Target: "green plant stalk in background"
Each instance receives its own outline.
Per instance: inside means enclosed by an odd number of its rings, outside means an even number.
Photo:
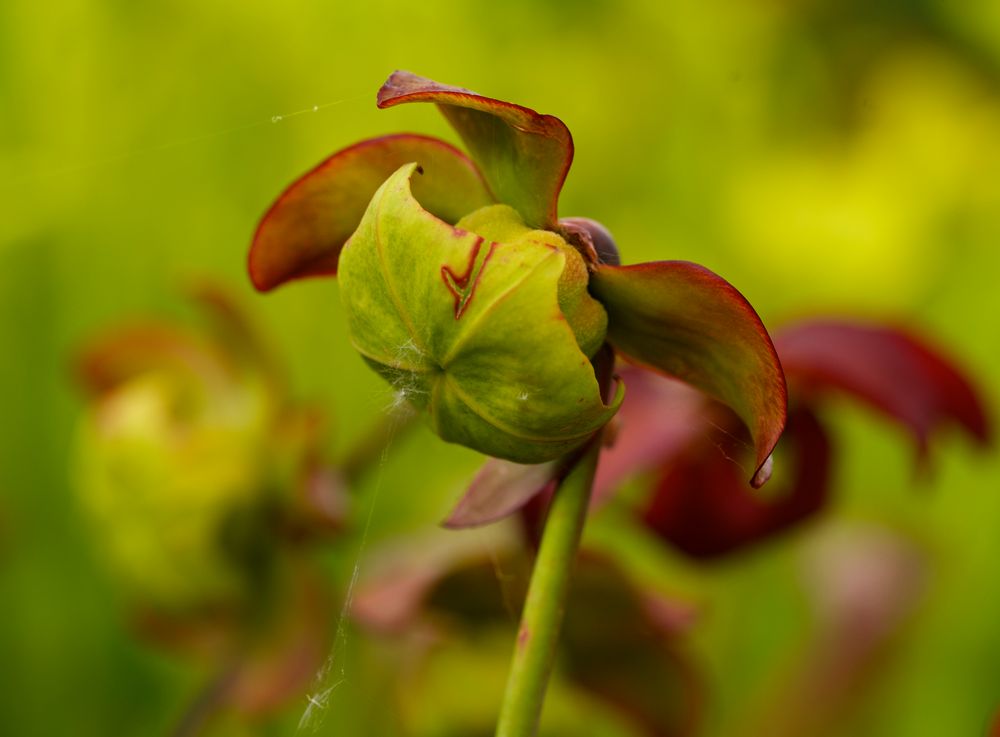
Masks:
[[[600,432],[593,440],[554,494],[547,517],[522,614],[495,737],[532,737],[536,734],[550,674],[554,661],[571,578],[591,496],[594,477],[602,443]]]

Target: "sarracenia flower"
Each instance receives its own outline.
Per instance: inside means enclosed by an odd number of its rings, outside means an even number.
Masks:
[[[771,340],[755,312],[735,288],[705,268],[676,260],[621,267],[611,235],[596,222],[582,218],[557,218],[557,200],[574,155],[571,134],[558,118],[398,71],[378,91],[379,108],[410,102],[434,102],[466,143],[470,157],[443,141],[409,133],[366,140],[336,153],[293,184],[275,202],[258,227],[249,256],[250,276],[258,289],[268,290],[297,277],[338,274],[352,343],[368,363],[410,401],[428,410],[433,428],[442,438],[521,465],[553,462],[580,447],[613,416],[623,399],[623,385],[605,399],[592,363],[605,341],[628,360],[686,381],[732,408],[749,430],[756,448],[755,484],[766,481],[769,456],[785,422],[785,383]]]

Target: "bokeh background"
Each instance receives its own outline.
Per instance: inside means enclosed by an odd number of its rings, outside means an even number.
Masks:
[[[957,357],[995,407],[1000,335],[1000,4],[949,0],[625,2],[607,0],[475,2],[126,2],[5,0],[0,6],[0,637],[0,734],[148,735],[169,733],[209,673],[139,639],[130,631],[120,591],[95,552],[94,537],[74,490],[73,443],[84,399],[70,376],[70,359],[87,338],[109,325],[139,314],[191,320],[176,287],[183,278],[207,275],[230,287],[264,329],[291,371],[294,392],[327,408],[333,430],[326,450],[334,459],[383,416],[394,397],[349,348],[335,280],[312,280],[263,297],[252,293],[243,270],[248,243],[258,218],[279,190],[330,152],[364,137],[407,129],[456,139],[429,105],[376,111],[374,92],[392,69],[401,68],[560,116],[573,132],[578,152],[561,201],[561,214],[595,217],[614,231],[626,262],[678,257],[703,263],[740,287],[769,325],[811,314],[859,315],[918,324]],[[820,520],[757,550],[708,567],[615,536],[612,524],[595,520],[590,533],[602,545],[624,549],[661,586],[710,603],[688,646],[708,683],[701,735],[732,735],[779,702],[812,626],[806,561],[818,540],[850,524],[904,537],[921,551],[927,588],[877,667],[827,730],[834,735],[982,735],[1000,700],[1000,460],[952,437],[941,437],[932,475],[918,483],[901,433],[863,411],[844,405],[832,413],[842,454],[835,502]],[[370,534],[348,533],[325,553],[330,587],[342,591],[354,566],[382,544],[430,529],[441,519],[481,459],[418,429],[393,444],[381,468],[355,490],[362,518],[371,510]],[[372,667],[364,635],[348,632],[348,679],[331,703],[324,734],[390,734],[388,726],[372,726],[370,704],[386,698],[386,668]],[[502,677],[506,646],[493,661],[456,666],[423,697],[429,712],[453,710]],[[272,718],[247,724],[233,718],[216,725],[221,734],[293,734],[305,702],[299,698]]]

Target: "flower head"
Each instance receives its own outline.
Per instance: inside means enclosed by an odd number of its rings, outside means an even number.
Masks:
[[[367,140],[338,152],[289,187],[263,218],[250,251],[249,268],[253,284],[264,291],[299,277],[339,273],[346,316],[354,345],[369,364],[414,403],[428,410],[434,430],[443,438],[521,464],[552,462],[575,450],[610,420],[623,400],[622,384],[607,398],[591,364],[605,340],[630,361],[684,380],[730,406],[747,426],[756,448],[755,484],[766,481],[766,461],[785,423],[785,382],[768,334],[747,301],[729,284],[703,267],[675,260],[620,267],[614,242],[604,227],[587,218],[558,219],[558,197],[573,157],[572,137],[559,118],[398,71],[378,91],[378,105],[384,108],[410,102],[434,102],[465,142],[469,156],[440,140],[409,134]]]

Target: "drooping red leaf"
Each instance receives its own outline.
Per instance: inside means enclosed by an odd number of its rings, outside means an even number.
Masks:
[[[691,557],[700,558],[718,557],[772,537],[813,515],[824,505],[829,493],[830,459],[831,450],[827,436],[813,414],[802,408],[791,413],[782,443],[790,452],[783,469],[790,478],[777,495],[767,499],[758,497],[745,484],[745,469],[738,464],[745,455],[736,433],[740,431],[734,417],[731,429],[721,425],[711,434],[699,438],[668,460],[650,501],[643,514],[645,522],[654,532]]]
[[[501,459],[491,458],[482,466],[457,505],[442,524],[446,527],[454,529],[479,526],[494,522],[512,513],[521,507],[530,499],[555,483],[564,464],[561,460],[540,464],[528,465],[518,464]]]
[[[926,458],[929,438],[936,429],[953,423],[963,428],[981,443],[988,443],[991,433],[983,403],[969,380],[945,353],[907,331],[887,326],[835,320],[810,320],[796,323],[776,333],[775,343],[787,375],[795,390],[804,396],[816,396],[830,391],[846,393],[869,405],[902,425],[913,435],[921,458]]]
[[[782,369],[767,332],[751,305],[732,285],[703,267],[684,261],[663,261],[623,267],[601,266],[591,277],[591,291],[609,313],[608,340],[627,359],[683,380],[732,408],[750,431],[756,455],[752,484],[760,487],[767,479],[769,468],[767,461],[785,425],[787,396]]]
[[[251,279],[257,290],[268,291],[289,280],[306,277],[335,274],[341,249],[357,227],[373,195],[389,176],[405,164],[417,162],[424,174],[413,179],[413,194],[427,211],[450,223],[493,201],[479,172],[464,154],[449,144],[434,138],[412,134],[399,134],[366,140],[337,152],[295,182],[276,200],[259,224],[250,250],[248,265]]]
[[[408,102],[431,102],[436,104],[463,140],[498,200],[515,208],[527,224],[534,227],[554,229],[557,224],[557,207],[558,197],[573,158],[573,142],[567,127],[556,117],[540,114],[526,107],[482,96],[469,90],[441,84],[405,71],[395,71],[378,92],[378,107],[385,108]]]

